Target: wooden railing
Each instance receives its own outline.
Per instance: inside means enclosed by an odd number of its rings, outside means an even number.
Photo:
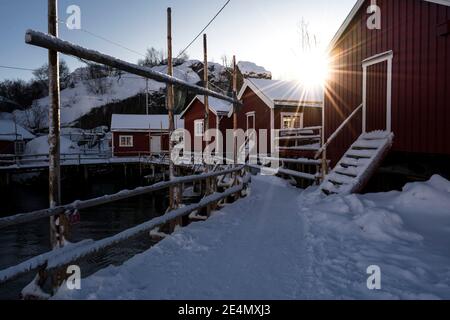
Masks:
[[[155,153],[143,152],[135,152],[125,153],[120,157],[112,157],[111,152],[91,153],[86,153],[60,154],[60,160],[62,165],[76,165],[89,164],[89,162],[102,161],[106,162],[113,159],[117,162],[121,159],[134,159],[139,162],[145,163],[146,162],[168,162],[168,152],[159,152]],[[0,155],[0,167],[16,166],[20,167],[37,165],[48,164],[49,160],[49,154],[33,154],[31,155]]]
[[[350,114],[348,118],[344,120],[344,121],[336,130],[327,140],[317,152],[315,155],[315,159],[319,159],[321,156],[322,167],[322,171],[321,169],[322,175],[322,181],[328,173],[329,169],[328,164],[327,153],[327,149],[330,144],[334,141],[341,132],[350,122],[363,108],[363,104],[361,104]]]
[[[191,214],[195,211],[217,203],[233,195],[240,195],[250,181],[250,176],[245,169],[245,166],[239,166],[234,168],[198,175],[177,178],[171,181],[158,183],[150,186],[137,188],[133,190],[125,190],[118,193],[84,201],[78,201],[70,204],[42,210],[0,218],[0,229],[32,222],[36,220],[56,216],[63,217],[75,211],[94,207],[155,192],[175,186],[182,192],[185,184],[213,179],[220,180],[226,175],[239,178],[229,188],[222,192],[217,192],[207,195],[199,202],[171,210],[162,216],[151,220],[107,238],[96,241],[89,240],[80,242],[76,244],[71,244],[30,259],[17,265],[0,271],[0,284],[14,279],[24,274],[34,271],[39,270],[39,275],[48,274],[70,264],[129,239],[150,231],[169,222]]]

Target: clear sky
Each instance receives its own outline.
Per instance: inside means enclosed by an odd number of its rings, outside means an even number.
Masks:
[[[293,67],[300,46],[299,33],[299,25],[302,18],[309,23],[310,32],[316,34],[324,47],[329,42],[357,0],[231,0],[229,5],[208,29],[210,61],[220,62],[223,55],[237,55],[238,60],[252,61],[273,72],[275,78],[285,79],[292,78],[294,72]],[[171,6],[173,11],[173,30],[174,52],[178,53],[195,37],[226,1],[221,0],[59,0],[59,18],[65,21],[68,16],[65,11],[69,5],[75,4],[81,7],[82,19],[82,28],[100,35],[143,54],[148,46],[163,50],[166,45],[166,8]],[[42,31],[47,31],[47,0],[0,0],[0,65],[4,65],[29,68],[33,69],[45,63],[47,58],[45,50],[26,45],[24,41],[25,30],[30,28]],[[80,31],[71,31],[61,24],[60,29],[60,38],[116,56],[127,61],[136,62],[140,56]],[[0,80],[7,78],[18,78],[29,79],[32,72],[0,69]],[[187,52],[192,59],[202,59],[202,44],[200,38]],[[64,57],[72,70],[81,64],[76,59]]]

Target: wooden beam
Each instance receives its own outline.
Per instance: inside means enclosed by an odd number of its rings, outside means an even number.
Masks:
[[[0,218],[0,229],[1,229],[11,226],[18,225],[61,214],[67,211],[81,210],[119,201],[155,192],[161,190],[180,184],[184,184],[196,182],[211,178],[218,177],[236,172],[244,169],[245,166],[240,166],[235,168],[206,174],[183,177],[180,177],[174,180],[166,182],[162,182],[149,186],[143,187],[139,187],[133,190],[125,190],[112,195],[106,195],[98,198],[82,201],[77,201],[67,205],[47,209],[39,210],[28,213],[19,214],[12,216]]]
[[[238,101],[235,101],[233,98],[204,88],[165,74],[155,71],[150,68],[133,64],[93,50],[85,48],[57,38],[57,37],[33,30],[27,30],[25,37],[25,42],[28,44],[44,48],[98,63],[133,74],[160,82],[183,87],[197,94],[206,95],[214,97],[228,102],[242,104]]]
[[[12,280],[25,273],[39,269],[46,265],[45,270],[49,273],[54,270],[92,255],[120,243],[143,234],[160,226],[168,223],[172,220],[186,216],[194,211],[217,202],[243,190],[245,186],[249,181],[249,176],[247,175],[242,184],[231,188],[221,193],[217,193],[207,196],[199,203],[188,205],[169,212],[166,214],[121,232],[113,236],[96,241],[87,241],[72,245],[72,247],[68,247],[32,258],[15,266],[0,271],[0,284]]]

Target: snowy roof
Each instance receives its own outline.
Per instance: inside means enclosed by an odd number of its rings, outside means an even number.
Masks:
[[[248,77],[252,78],[253,77],[260,78],[262,77],[271,79],[272,75],[271,71],[267,71],[264,67],[256,65],[255,63],[246,61],[240,61],[237,65],[240,71],[244,76],[244,77]]]
[[[161,130],[161,128],[164,130],[168,130],[169,126],[168,115],[136,115],[112,114],[111,131],[130,130]],[[175,129],[184,128],[184,121],[180,119],[180,116],[175,116]]]
[[[215,114],[218,115],[227,114],[233,109],[233,105],[229,102],[224,100],[212,97],[209,97],[208,101],[210,110]],[[202,95],[197,95],[183,112],[180,116],[180,117],[184,117],[185,114],[190,108],[197,99],[203,104],[204,104],[204,96]]]
[[[250,87],[268,106],[273,107],[277,105],[301,105],[322,106],[323,100],[323,89],[319,86],[311,88],[304,87],[296,81],[286,81],[262,79],[245,79],[243,87],[239,95],[239,99],[241,99],[246,89]]]
[[[31,133],[21,126],[17,124],[12,120],[0,120],[0,140],[3,141],[15,141],[16,139],[21,140],[21,139],[26,140],[30,140],[35,138],[35,136]]]

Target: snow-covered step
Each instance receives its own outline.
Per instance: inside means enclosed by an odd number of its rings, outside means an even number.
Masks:
[[[362,134],[358,140],[382,140],[389,139],[391,133],[387,131],[383,131],[377,130],[378,131],[374,131],[367,133]]]
[[[334,172],[328,176],[328,180],[334,184],[338,184],[342,185],[347,184],[351,184],[354,180],[354,178]]]
[[[349,149],[344,155],[341,160],[325,179],[321,186],[321,190],[327,194],[347,194],[361,191],[382,161],[392,146],[394,136],[392,132],[376,131],[374,132],[362,134]]]
[[[377,149],[384,143],[384,139],[381,140],[377,139],[379,140],[358,140],[353,144],[352,148],[365,149]]]
[[[343,167],[359,167],[367,165],[367,163],[371,160],[360,158],[361,159],[349,158],[345,158],[341,160],[340,165]]]
[[[344,167],[341,165],[335,169],[336,173],[340,173],[339,174],[348,176],[353,177],[357,177],[359,173],[359,171],[356,167],[350,166],[352,167]]]
[[[359,150],[351,149],[346,153],[346,157],[351,158],[358,158],[356,159],[363,158],[370,159],[375,154],[376,150]]]

